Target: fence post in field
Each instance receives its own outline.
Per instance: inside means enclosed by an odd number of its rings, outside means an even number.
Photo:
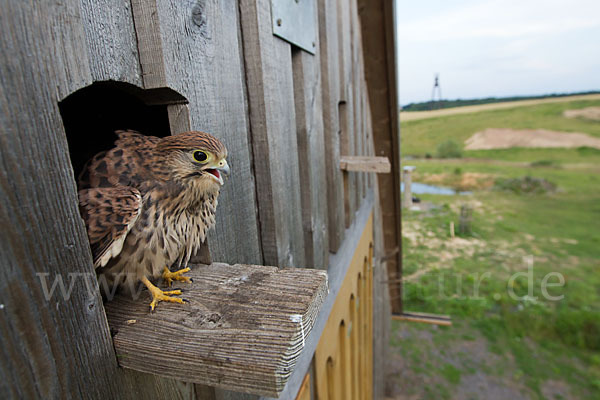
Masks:
[[[411,166],[405,166],[403,169],[404,192],[403,207],[405,208],[409,208],[413,205],[412,200],[412,193],[411,189],[412,175],[411,177],[412,171],[417,167]]]

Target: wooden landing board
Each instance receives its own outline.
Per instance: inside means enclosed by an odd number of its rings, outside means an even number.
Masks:
[[[230,390],[276,397],[283,389],[304,347],[317,315],[328,292],[326,272],[321,270],[270,267],[250,265],[213,263],[208,265],[191,266],[192,271],[186,274],[193,279],[193,283],[175,283],[174,288],[184,289],[183,295],[189,302],[184,305],[160,302],[153,314],[148,311],[150,296],[146,289],[135,301],[131,296],[122,295],[105,304],[106,311],[119,364],[123,367],[184,381],[226,388]]]
[[[391,165],[387,157],[363,156],[342,156],[340,160],[340,169],[347,171],[365,172],[386,173],[391,172]]]

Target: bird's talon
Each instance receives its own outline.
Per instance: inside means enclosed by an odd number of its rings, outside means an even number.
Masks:
[[[184,268],[174,272],[172,272],[166,267],[164,267],[162,276],[163,280],[167,283],[167,286],[170,287],[173,281],[179,281],[191,283],[192,279],[189,277],[182,275],[185,273],[190,271],[190,268]]]
[[[153,312],[157,304],[162,301],[177,303],[183,304],[185,301],[184,299],[173,297],[168,296],[171,295],[180,295],[182,290],[163,291],[158,288],[151,283],[148,279],[144,277],[142,281],[147,287],[151,294],[153,298],[152,302],[150,304],[150,311]]]

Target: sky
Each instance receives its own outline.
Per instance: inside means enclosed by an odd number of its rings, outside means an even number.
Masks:
[[[431,100],[435,74],[439,74],[442,99],[465,99],[522,95],[537,95],[600,90],[600,0],[396,0],[399,88],[401,105]]]

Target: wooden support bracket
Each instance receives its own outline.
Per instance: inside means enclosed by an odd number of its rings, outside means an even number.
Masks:
[[[452,324],[451,317],[447,315],[430,314],[426,313],[409,312],[405,312],[399,315],[396,314],[392,315],[392,319],[397,320],[404,321],[425,323],[446,326],[451,326]]]
[[[123,367],[184,381],[226,388],[235,391],[277,397],[284,387],[304,346],[328,291],[326,272],[321,270],[270,267],[251,265],[213,263],[209,265],[195,265],[186,275],[193,279],[193,283],[176,283],[173,287],[184,290],[183,297],[190,301],[184,305],[161,302],[153,313],[149,312],[150,295],[145,289],[135,301],[130,295],[120,295],[105,305],[107,315],[119,364]]]
[[[391,165],[387,157],[356,156],[340,156],[340,169],[347,171],[363,172],[386,173],[391,172]]]

